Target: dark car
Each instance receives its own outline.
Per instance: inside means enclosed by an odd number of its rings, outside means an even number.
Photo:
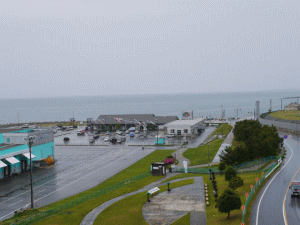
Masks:
[[[96,131],[95,134],[100,134],[100,131]]]
[[[112,138],[111,141],[114,145],[117,141],[117,138]]]
[[[98,139],[99,137],[99,135],[97,135],[93,136],[94,139]]]
[[[123,137],[119,140],[121,140],[121,142],[127,141],[125,140],[127,139]]]
[[[64,137],[64,141],[69,141],[71,139],[68,137]]]

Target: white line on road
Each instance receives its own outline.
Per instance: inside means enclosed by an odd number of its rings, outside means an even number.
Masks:
[[[9,207],[10,207],[24,200],[20,200],[20,201],[14,203],[8,206]]]
[[[276,177],[289,162],[293,155],[293,152],[291,147],[287,144],[291,150],[292,152],[292,154],[288,160],[285,164],[277,174],[275,175],[267,186],[262,195],[259,202],[257,210],[256,221],[256,225],[258,225],[258,222],[259,210],[262,199],[263,198],[265,193],[270,185]]]
[[[79,167],[71,171],[66,174],[62,174],[62,176],[58,177],[55,178],[45,183],[35,187],[32,189],[36,189],[49,183],[54,181],[59,178],[62,178],[68,176],[72,173],[76,172],[77,170],[81,170],[86,167],[90,166],[90,164],[86,164],[85,166],[81,167]],[[2,202],[0,202],[0,205],[15,198],[20,196],[26,193],[30,192],[30,190],[26,191],[24,191],[24,192],[20,194],[10,198]],[[110,155],[107,157],[105,158],[111,157]],[[123,149],[121,152],[124,151]],[[106,158],[102,159],[103,160]]]
[[[36,202],[56,192],[59,190],[60,190],[82,179],[83,179],[88,176],[92,174],[93,173],[98,172],[98,170],[102,170],[102,169],[107,167],[110,164],[105,165],[107,166],[101,167],[99,169],[92,172],[72,182],[60,188],[59,188],[52,192],[47,195],[44,196],[38,199],[34,200],[34,202]],[[132,152],[129,154],[127,154],[123,157],[118,160],[114,161],[114,163],[118,161],[119,161],[125,157],[134,153],[140,149],[136,149],[138,150]],[[1,217],[0,220],[3,218],[7,217],[8,216],[13,213],[15,212],[13,210],[12,212]]]

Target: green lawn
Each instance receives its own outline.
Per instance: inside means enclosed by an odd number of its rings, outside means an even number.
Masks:
[[[190,148],[186,150],[183,154],[184,157],[190,160],[191,164],[189,166],[199,165],[211,163],[211,162],[215,156],[224,140],[222,139],[218,139],[211,142],[210,143],[208,148],[208,145],[201,145],[195,148]]]
[[[281,119],[294,120],[300,120],[300,111],[276,111],[278,112],[273,112],[269,114],[270,116]]]
[[[42,211],[49,210],[53,209],[55,207],[60,206],[84,196],[95,192],[126,180],[130,178],[134,177],[140,174],[150,171],[151,164],[152,162],[161,161],[176,150],[156,150],[137,162],[102,183],[97,186],[93,188],[78,194],[54,203],[38,209],[39,210],[30,211],[25,213],[21,213],[17,216],[0,223],[1,224],[10,224],[16,220],[16,219],[20,220],[24,218],[27,218],[31,215],[36,214]],[[96,207],[101,204],[111,199],[129,192],[135,191],[157,180],[163,178],[159,176],[149,176],[137,182],[130,184],[119,189],[106,194],[89,201],[80,204],[58,214],[50,217],[49,218],[35,224],[75,224],[79,224],[86,214],[87,214]],[[68,214],[65,212],[73,212],[72,214]]]
[[[142,208],[147,201],[146,195],[147,191],[146,191],[128,197],[117,202],[111,205],[101,212],[101,213],[97,218],[94,223],[96,225],[105,225],[109,224],[116,225],[128,225],[137,224],[141,225],[145,224],[145,225],[149,224],[145,220],[142,214]],[[189,180],[180,181],[172,183],[172,189],[177,187],[194,183],[194,179],[187,179]],[[161,192],[166,191],[168,186],[166,185],[160,187]]]
[[[232,126],[226,123],[224,124],[223,124],[219,126],[218,127],[218,128],[213,131],[212,134],[209,135],[204,142],[206,142],[208,139],[217,134],[221,135],[222,133],[225,136],[231,131],[232,127]]]
[[[170,225],[190,225],[190,213],[187,214],[179,219]]]

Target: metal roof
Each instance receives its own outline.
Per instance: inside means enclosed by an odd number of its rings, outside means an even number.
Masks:
[[[202,122],[205,120],[201,118],[196,118],[192,120],[177,120],[166,124],[166,126],[172,125],[170,126],[183,125],[192,126],[198,124],[196,123]]]
[[[178,117],[176,116],[156,116],[153,114],[121,114],[117,115],[101,115],[96,119],[99,121],[103,121],[99,123],[96,122],[96,124],[119,124],[117,123],[124,124],[135,124],[136,121],[145,123],[150,122],[150,121],[154,123],[163,124],[176,120],[178,120]],[[113,118],[120,118],[123,119],[119,122]],[[157,123],[156,121],[157,118]]]

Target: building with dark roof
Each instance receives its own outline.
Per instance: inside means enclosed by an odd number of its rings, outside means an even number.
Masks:
[[[175,120],[179,120],[177,116],[156,116],[153,114],[119,114],[117,115],[100,115],[94,122],[93,120],[93,125],[97,127],[99,130],[103,125],[106,129],[108,125],[109,126],[110,126],[114,129],[115,129],[117,124],[120,124],[123,129],[127,129],[130,127],[137,126],[141,126],[149,124],[156,125],[163,125],[167,123],[171,122]]]

